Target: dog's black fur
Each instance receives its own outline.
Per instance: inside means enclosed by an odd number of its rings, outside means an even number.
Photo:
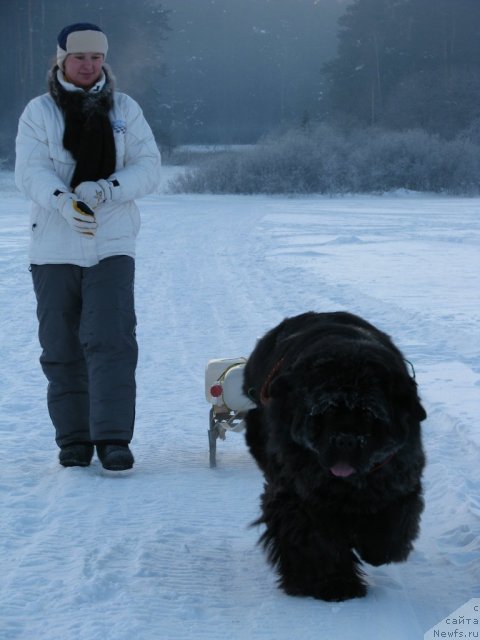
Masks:
[[[427,417],[418,397],[416,383],[410,375],[402,354],[387,335],[360,317],[344,312],[322,313],[310,312],[285,320],[259,340],[246,365],[244,375],[244,391],[257,405],[247,413],[246,441],[265,478],[261,522],[267,526],[261,539],[271,562],[278,569],[280,586],[288,593],[335,601],[364,596],[366,588],[359,560],[375,565],[406,560],[419,530],[420,515],[423,509],[421,476],[425,461],[421,442],[420,422]]]

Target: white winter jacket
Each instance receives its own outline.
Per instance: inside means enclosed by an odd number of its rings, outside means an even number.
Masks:
[[[54,191],[71,191],[69,185],[76,165],[71,153],[63,148],[64,121],[63,114],[48,93],[31,100],[26,107],[20,119],[16,145],[16,157],[15,178],[17,186],[32,202],[30,229],[31,238],[29,256],[30,264],[44,264],[67,263],[87,267],[97,264],[100,260],[113,255],[128,255],[135,258],[135,244],[140,225],[140,214],[134,200],[154,191],[158,185],[160,164],[160,155],[152,132],[138,104],[126,94],[114,92],[114,107],[110,113],[116,149],[116,170],[111,179],[116,178],[120,185],[120,197],[97,207],[95,211],[98,227],[94,238],[82,235],[72,229],[56,208]]]

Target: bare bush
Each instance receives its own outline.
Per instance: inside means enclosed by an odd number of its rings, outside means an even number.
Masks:
[[[283,193],[294,194],[320,193],[329,194],[353,192],[359,193],[384,192],[400,189],[456,194],[475,194],[480,192],[480,145],[470,138],[460,137],[452,141],[447,141],[421,130],[398,132],[372,128],[345,133],[325,123],[313,127],[288,131],[276,137],[271,136],[244,152],[227,153],[206,162],[177,179],[171,187],[176,192],[210,193],[265,194]]]

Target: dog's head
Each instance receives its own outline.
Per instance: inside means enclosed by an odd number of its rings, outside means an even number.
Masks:
[[[409,439],[412,431],[427,416],[418,398],[415,380],[410,377],[403,361],[382,347],[368,343],[354,346],[338,344],[330,353],[324,349],[320,357],[315,354],[300,358],[273,380],[269,390],[273,409],[281,422],[284,445],[289,441],[309,451],[326,472],[337,478],[354,478],[370,472],[387,461],[401,449]]]

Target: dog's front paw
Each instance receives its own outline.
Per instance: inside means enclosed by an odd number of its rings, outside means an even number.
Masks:
[[[342,601],[355,598],[365,597],[367,593],[367,587],[361,580],[356,577],[333,576],[324,584],[319,587],[313,595],[315,598],[327,601]]]
[[[368,548],[358,549],[358,552],[363,561],[373,566],[378,566],[395,562],[404,562],[408,557],[413,548],[412,543],[404,543],[397,546],[390,546],[387,548],[376,547],[378,548]]]
[[[313,585],[306,586],[283,584],[282,586],[285,592],[290,595],[313,597],[317,599],[334,602],[338,602],[350,599],[367,596],[367,588],[360,578],[353,576],[334,575],[329,578],[317,583]]]

